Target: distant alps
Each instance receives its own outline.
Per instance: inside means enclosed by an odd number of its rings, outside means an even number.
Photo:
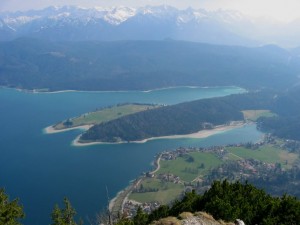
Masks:
[[[39,38],[56,41],[76,41],[99,40],[103,41],[122,40],[160,40],[169,39],[201,42],[213,44],[228,45],[258,46],[265,44],[275,44],[283,46],[294,47],[300,45],[300,32],[296,29],[298,22],[297,21],[287,24],[282,24],[264,19],[251,18],[237,11],[227,11],[223,10],[211,11],[189,8],[183,10],[169,6],[164,5],[160,6],[150,6],[138,8],[123,7],[105,8],[100,7],[90,8],[83,8],[75,6],[54,7],[50,7],[40,10],[33,10],[22,12],[0,12],[0,41],[11,40],[20,37],[30,37]]]

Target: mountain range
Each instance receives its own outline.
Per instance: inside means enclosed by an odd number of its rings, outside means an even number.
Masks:
[[[99,40],[103,41],[124,40],[159,40],[170,39],[201,42],[225,45],[234,45],[255,46],[272,43],[277,44],[282,46],[295,47],[300,45],[300,33],[296,28],[300,21],[294,21],[288,24],[278,23],[268,20],[255,19],[245,15],[237,11],[229,11],[223,10],[211,11],[189,8],[183,10],[169,6],[163,5],[161,6],[149,6],[137,8],[124,7],[104,8],[99,7],[91,8],[83,8],[75,6],[54,7],[50,7],[40,10],[33,10],[22,12],[0,12],[0,41],[5,41],[14,39],[20,37],[29,37],[40,38],[55,41],[76,41]]]

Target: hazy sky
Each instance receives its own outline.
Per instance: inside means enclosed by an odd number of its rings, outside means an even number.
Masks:
[[[84,7],[103,6],[103,7],[110,6],[129,6],[133,7],[149,5],[160,5],[165,4],[174,6],[178,8],[186,8],[190,6],[194,8],[203,8],[211,10],[224,9],[234,9],[253,16],[260,17],[260,16],[271,17],[280,20],[291,20],[296,18],[300,18],[300,0],[167,0],[163,1],[159,0],[0,0],[0,11],[12,11],[34,9],[43,8],[52,5],[62,6],[63,5],[79,5]]]

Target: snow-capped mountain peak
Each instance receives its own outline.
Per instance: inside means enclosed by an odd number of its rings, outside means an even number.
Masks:
[[[101,19],[112,25],[119,25],[131,18],[138,15],[140,16],[149,15],[162,19],[175,19],[179,23],[186,23],[191,21],[200,22],[202,19],[210,17],[219,17],[219,19],[224,21],[241,19],[243,15],[240,15],[236,12],[225,13],[224,11],[213,14],[201,9],[197,10],[190,8],[184,10],[180,10],[170,6],[164,5],[160,6],[149,6],[138,8],[122,7],[124,6],[118,7],[104,8],[102,7],[86,8],[75,6],[64,6],[60,7],[56,6],[52,6],[41,10],[32,10],[25,12],[20,12],[1,14],[0,12],[0,17],[9,25],[13,27],[18,27],[27,23],[37,20],[41,21],[42,19],[58,20],[66,18],[72,18],[78,20],[86,21],[87,18],[94,19]]]
[[[118,25],[124,22],[131,17],[135,16],[136,12],[136,9],[127,7],[116,7],[109,11],[107,11],[106,15],[103,16],[104,20],[111,24],[116,25]]]
[[[178,25],[191,22],[200,22],[204,20],[204,19],[209,17],[208,13],[204,10],[194,10],[190,8],[188,8],[180,13],[177,18],[177,23]]]
[[[3,19],[5,23],[11,26],[16,27],[17,27],[30,22],[39,18],[41,17],[37,16],[30,16],[22,15],[24,16],[19,16],[14,18],[12,17],[8,17]]]
[[[272,43],[278,43],[285,39],[290,43],[293,39],[293,45],[300,45],[300,32],[296,28],[300,22],[299,21],[289,24],[270,23],[270,21],[266,20],[251,18],[237,11],[220,10],[216,11],[207,11],[203,9],[195,9],[191,8],[183,9],[179,9],[166,5],[159,6],[148,6],[137,8],[132,8],[123,6],[106,8],[102,7],[86,8],[75,6],[63,6],[61,7],[53,6],[40,10],[32,10],[24,12],[0,12],[0,40],[9,40],[23,36],[50,39],[51,40],[122,40],[139,39],[143,40],[153,39],[157,40],[166,39],[175,39],[213,43],[213,44],[256,45],[268,42],[272,39]],[[276,42],[275,34],[281,37]],[[256,39],[261,39],[261,41],[252,41]],[[287,37],[287,33],[292,34]]]

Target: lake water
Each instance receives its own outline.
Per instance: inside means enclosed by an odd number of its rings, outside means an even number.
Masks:
[[[85,147],[75,147],[70,145],[73,139],[80,134],[79,129],[67,132],[54,134],[43,134],[43,128],[62,120],[105,106],[128,102],[143,103],[173,104],[185,101],[244,92],[239,88],[234,87],[220,88],[193,88],[181,87],[147,92],[85,92],[43,93],[36,94],[23,92],[12,89],[0,88],[0,187],[4,187],[11,198],[19,197],[27,217],[22,223],[30,225],[36,225],[50,224],[50,215],[55,203],[61,203],[65,195],[68,197],[82,218],[93,220],[97,212],[103,211],[107,204],[106,187],[108,187],[110,199],[114,197],[117,193],[128,185],[129,181],[135,179],[144,171],[151,169],[151,164],[156,153],[181,146],[204,146],[253,141],[257,141],[262,135],[253,125],[225,132],[203,139],[189,139],[155,140],[142,144],[97,145]]]

